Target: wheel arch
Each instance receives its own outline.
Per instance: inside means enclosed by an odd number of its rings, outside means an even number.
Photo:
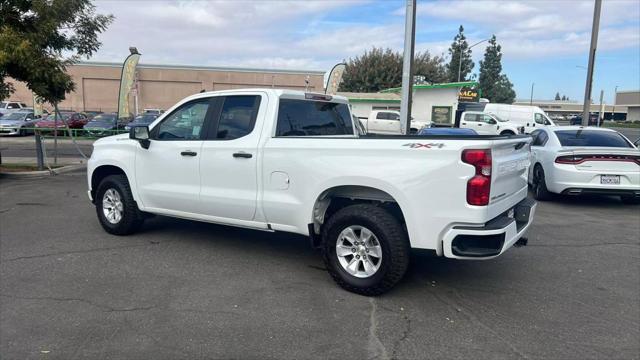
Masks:
[[[322,226],[331,215],[340,209],[353,204],[362,203],[375,203],[387,209],[393,215],[406,227],[406,219],[401,202],[388,191],[373,186],[363,185],[337,185],[327,188],[319,193],[314,202],[309,227],[309,232],[312,237],[320,233]]]
[[[97,188],[101,181],[108,176],[113,175],[124,175],[129,183],[129,185],[132,189],[132,192],[136,201],[137,199],[136,193],[133,189],[133,185],[130,180],[130,176],[127,175],[126,171],[122,168],[115,165],[106,164],[98,166],[92,171],[91,176],[91,183],[90,189],[93,201],[95,202]]]

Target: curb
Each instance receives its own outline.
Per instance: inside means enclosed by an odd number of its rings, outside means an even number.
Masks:
[[[13,179],[36,178],[43,178],[45,177],[68,173],[80,173],[86,171],[86,164],[74,164],[72,165],[68,165],[57,168],[50,171],[49,170],[37,171],[13,172],[0,172],[0,177],[5,178]]]

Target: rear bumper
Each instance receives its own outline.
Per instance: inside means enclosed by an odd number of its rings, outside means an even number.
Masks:
[[[504,213],[484,224],[476,225],[457,225],[448,230],[443,237],[443,248],[445,257],[460,259],[491,259],[503,253],[519,240],[525,234],[532,222],[537,204],[534,200],[526,198]]]
[[[566,195],[578,195],[589,194],[600,195],[623,196],[628,196],[633,197],[640,198],[640,188],[636,189],[630,189],[608,188],[587,188],[575,187],[573,188],[568,188],[561,192],[561,194]]]

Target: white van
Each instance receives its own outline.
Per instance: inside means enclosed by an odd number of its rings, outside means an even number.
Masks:
[[[530,133],[538,128],[548,126],[556,126],[543,110],[536,106],[516,105],[503,104],[487,103],[484,108],[484,112],[495,114],[500,118],[525,128],[525,133]]]

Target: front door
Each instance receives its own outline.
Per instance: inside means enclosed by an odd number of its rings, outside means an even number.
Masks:
[[[211,98],[195,100],[184,104],[172,112],[151,130],[149,148],[145,149],[139,146],[137,151],[135,164],[137,185],[140,199],[146,208],[175,212],[196,213],[198,209],[200,186],[199,164],[200,160],[206,121],[209,116]]]

